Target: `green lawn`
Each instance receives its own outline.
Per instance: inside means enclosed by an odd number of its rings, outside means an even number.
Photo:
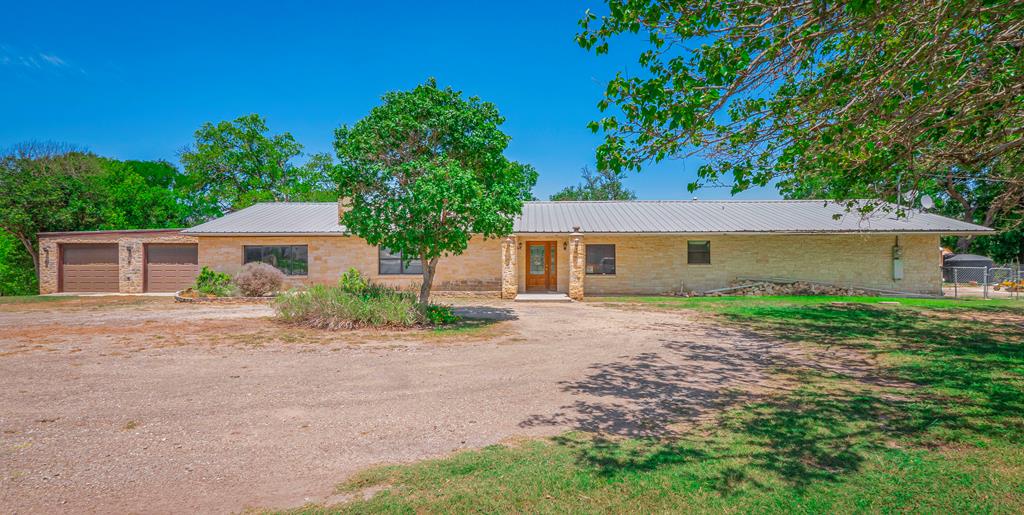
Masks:
[[[867,377],[800,365],[780,366],[776,373],[794,385],[792,390],[730,407],[714,422],[689,428],[674,438],[607,439],[579,433],[462,453],[440,460],[370,469],[339,486],[341,491],[356,492],[356,501],[331,508],[310,507],[303,511],[380,512],[639,512],[662,511],[765,512],[950,512],[1024,513],[1024,301],[989,301],[901,300],[864,298],[767,297],[763,298],[608,298],[631,309],[695,309],[723,324],[796,345],[854,351],[877,358],[881,368]],[[366,501],[358,493],[370,488],[382,489]]]

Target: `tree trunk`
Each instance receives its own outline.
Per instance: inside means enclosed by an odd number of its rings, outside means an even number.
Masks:
[[[430,259],[421,258],[421,262],[423,266],[423,279],[420,290],[419,301],[422,305],[428,303],[433,281],[435,275],[438,258],[435,257]]]
[[[30,240],[26,237],[20,234],[11,233],[19,240],[30,255],[32,259],[37,279],[40,277],[40,266],[38,253]]]
[[[972,240],[972,236],[958,236],[956,243],[956,253],[960,254],[969,252],[968,251]]]

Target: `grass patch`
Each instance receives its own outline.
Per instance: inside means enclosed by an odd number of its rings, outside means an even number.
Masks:
[[[636,296],[617,296],[615,297],[588,297],[585,301],[651,305],[668,308],[687,309],[718,313],[723,313],[738,310],[749,310],[761,307],[809,307],[841,303],[849,303],[886,306],[895,302],[902,307],[944,310],[965,310],[991,312],[1006,311],[1024,313],[1024,301],[1007,299],[943,299],[921,298],[899,298],[868,296],[853,297],[845,296],[768,296],[704,297]]]
[[[0,305],[4,305],[33,304],[40,303],[57,302],[66,299],[74,299],[78,297],[55,296],[27,295],[25,296],[0,296]]]
[[[664,438],[603,438],[593,434],[571,433],[555,438],[465,452],[444,459],[367,470],[338,487],[342,492],[382,489],[376,495],[331,508],[308,508],[304,511],[373,512],[767,512],[960,512],[1021,513],[1024,507],[1024,304],[1011,301],[899,299],[899,305],[879,304],[893,299],[828,297],[696,299],[617,298],[613,301],[706,312],[728,327],[810,348],[825,347],[873,356],[879,365],[866,376],[846,375],[794,362],[777,373],[798,379],[797,388],[734,404],[715,420]]]

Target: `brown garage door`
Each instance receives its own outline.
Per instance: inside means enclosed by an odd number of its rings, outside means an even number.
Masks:
[[[146,291],[153,292],[174,292],[185,289],[192,285],[198,273],[198,255],[197,244],[148,244],[146,248]]]
[[[118,244],[64,244],[61,249],[62,261],[61,279],[62,291],[69,292],[119,292],[118,275]]]

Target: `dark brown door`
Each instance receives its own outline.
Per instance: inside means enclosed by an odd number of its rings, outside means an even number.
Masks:
[[[531,291],[553,291],[557,289],[556,263],[556,242],[549,241],[547,242],[527,242],[526,264],[527,268],[526,279],[526,290]]]
[[[146,248],[146,270],[145,291],[150,292],[176,292],[187,288],[192,285],[198,273],[198,250],[196,244],[148,244]]]
[[[118,244],[66,244],[61,246],[61,290],[65,292],[119,292],[118,271]]]

